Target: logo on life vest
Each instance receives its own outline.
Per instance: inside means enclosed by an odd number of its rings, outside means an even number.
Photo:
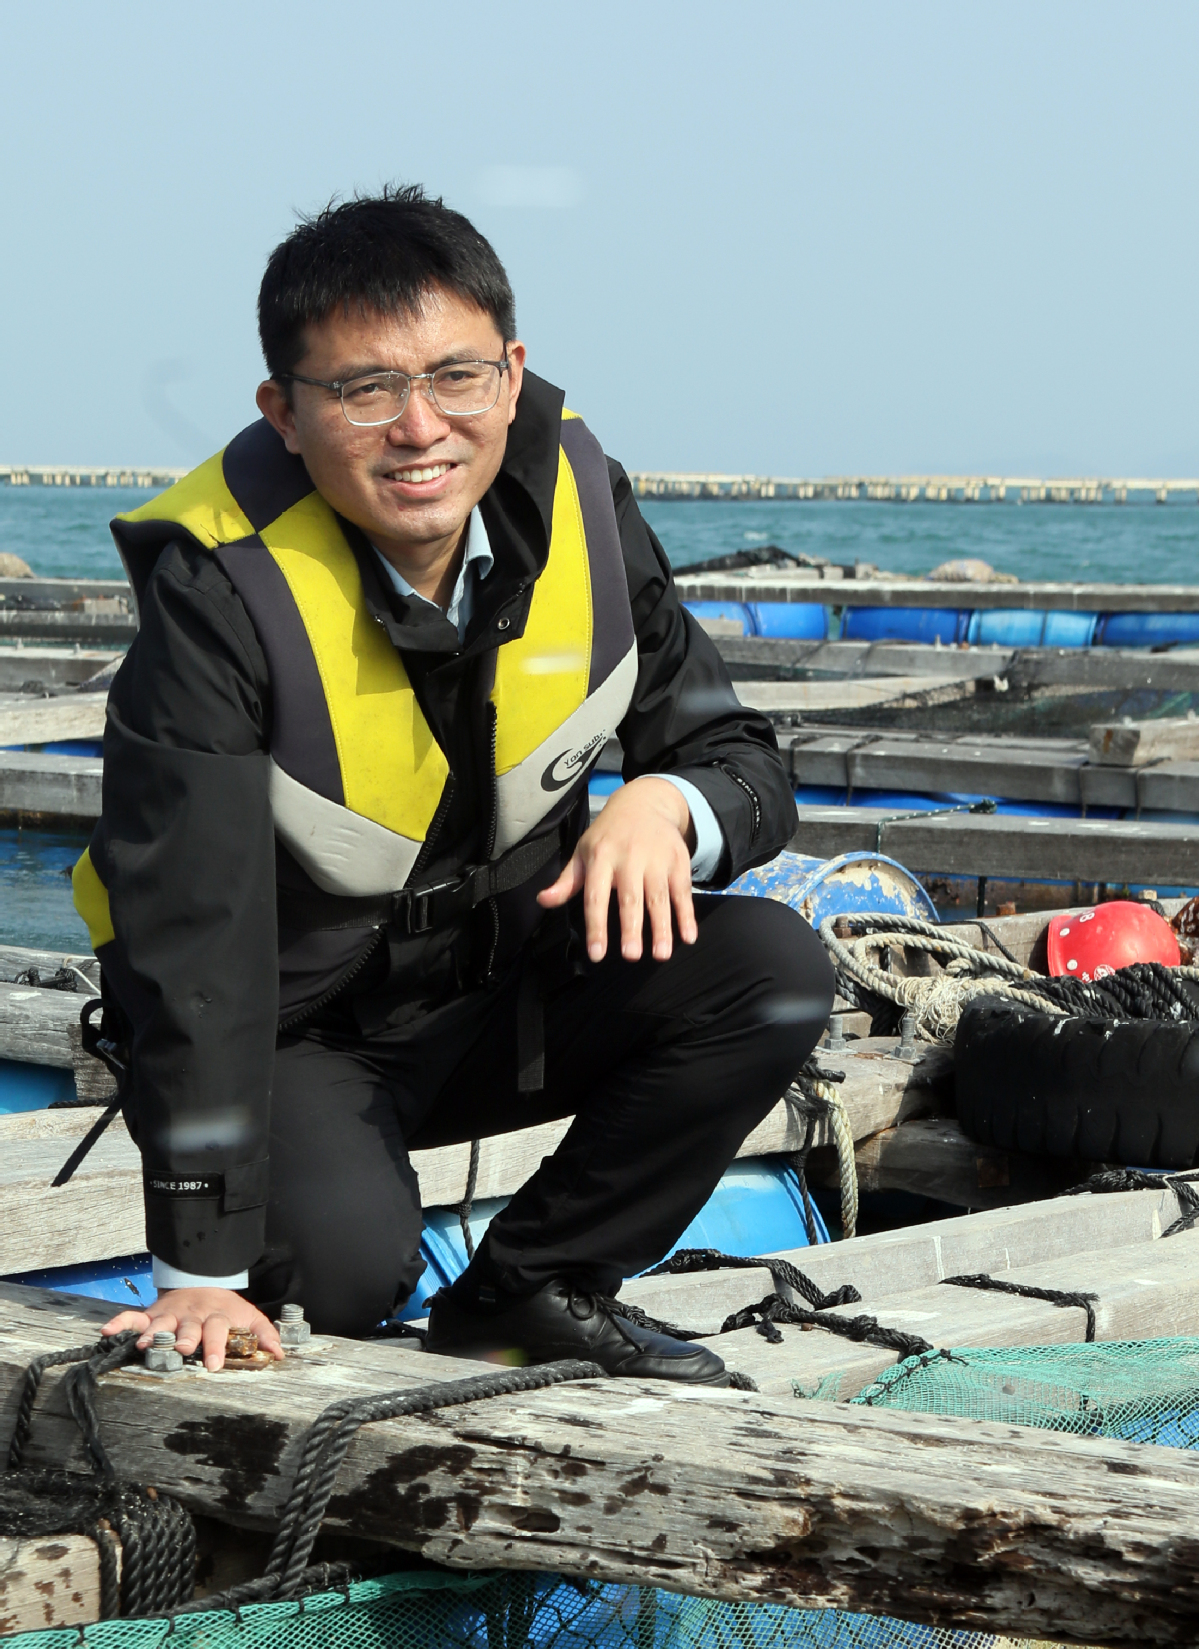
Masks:
[[[552,760],[543,773],[541,780],[542,788],[548,792],[556,791],[577,780],[586,767],[592,754],[606,742],[607,733],[599,733],[580,749],[563,752]]]

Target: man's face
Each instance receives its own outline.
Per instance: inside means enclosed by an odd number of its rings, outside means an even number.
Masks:
[[[519,343],[508,344],[509,370],[502,377],[498,402],[488,413],[446,417],[428,396],[428,380],[414,384],[402,417],[388,425],[361,427],[347,422],[336,394],[314,385],[293,383],[291,405],[272,379],[260,386],[257,403],[293,452],[301,455],[317,489],[334,509],[361,528],[380,549],[411,553],[455,541],[469,513],[494,480],[504,456],[508,427],[515,415],[525,351]],[[505,344],[489,315],[454,294],[434,288],[416,317],[337,311],[305,330],[305,354],[294,370],[307,377],[336,382],[383,369],[419,375],[458,360],[501,360]]]

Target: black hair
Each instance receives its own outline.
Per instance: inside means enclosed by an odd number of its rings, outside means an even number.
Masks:
[[[506,344],[516,337],[514,298],[506,272],[492,246],[462,214],[427,196],[421,186],[385,187],[380,195],[335,203],[304,219],[271,254],[260,288],[258,304],[259,335],[268,371],[277,379],[294,370],[304,351],[304,326],[321,321],[337,307],[416,315],[428,290],[440,287],[476,305],[493,319]]]

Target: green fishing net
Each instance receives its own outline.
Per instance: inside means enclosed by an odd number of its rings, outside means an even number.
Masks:
[[[560,1575],[508,1571],[466,1576],[421,1572],[359,1582],[295,1602],[251,1605],[236,1611],[203,1611],[166,1620],[116,1621],[5,1636],[2,1649],[1001,1649],[1015,1640],[838,1611],[807,1611],[754,1602],[718,1602],[641,1587],[572,1580]],[[969,1348],[908,1358],[851,1398],[857,1404],[958,1416],[1185,1448],[1199,1448],[1199,1337],[1145,1341],[1007,1348]]]
[[[1199,1447],[1199,1338],[1171,1338],[1144,1341],[964,1349],[907,1358],[850,1399],[852,1403],[998,1422],[1189,1449]]]
[[[248,1605],[237,1611],[198,1612],[166,1620],[111,1621],[83,1627],[24,1633],[3,1639],[4,1649],[810,1649],[996,1649],[1008,1641],[979,1633],[956,1632],[831,1611],[801,1611],[766,1604],[714,1602],[646,1588],[571,1581],[557,1575],[509,1572],[465,1577],[421,1573],[361,1582],[297,1602]]]

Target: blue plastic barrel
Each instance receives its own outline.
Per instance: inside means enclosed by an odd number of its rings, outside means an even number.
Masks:
[[[1112,612],[1100,615],[1095,640],[1096,645],[1125,648],[1199,644],[1199,613],[1159,612]]]
[[[47,1108],[53,1101],[75,1099],[76,1093],[73,1072],[67,1069],[27,1063],[9,1059],[0,1059],[0,1114],[10,1114]]]
[[[794,639],[826,639],[828,634],[828,615],[826,607],[819,603],[760,602],[745,604],[752,627],[751,634],[763,637]]]
[[[753,633],[752,620],[745,606],[741,603],[729,601],[688,601],[683,604],[695,618],[705,620],[730,620],[741,625],[741,633],[745,635]]]
[[[45,1288],[58,1292],[81,1294],[130,1309],[143,1308],[157,1297],[152,1279],[150,1255],[143,1254],[70,1266],[54,1267],[10,1275],[0,1280],[25,1286]]]
[[[674,1248],[711,1247],[730,1254],[746,1257],[809,1245],[798,1179],[791,1169],[772,1159],[747,1159],[733,1164],[725,1173],[709,1201],[682,1234]],[[453,1282],[467,1266],[466,1252],[457,1213],[449,1209],[426,1209],[421,1249],[427,1269],[403,1313],[410,1318],[425,1312],[427,1300],[441,1287]],[[492,1199],[475,1203],[470,1220],[472,1237],[477,1246],[491,1220],[506,1204],[508,1199]],[[813,1207],[819,1243],[828,1242],[828,1231]]]
[[[952,644],[965,640],[971,614],[968,610],[908,607],[849,607],[844,612],[841,633],[842,640],[895,641]]]
[[[887,912],[935,922],[939,919],[932,901],[915,877],[900,864],[882,854],[859,851],[824,860],[785,851],[766,864],[742,875],[729,885],[729,893],[772,898],[791,906],[815,927],[829,915]]]
[[[1012,647],[1045,646],[1070,648],[1091,646],[1099,617],[1097,613],[1059,610],[987,609],[971,613],[965,639],[972,644]]]

